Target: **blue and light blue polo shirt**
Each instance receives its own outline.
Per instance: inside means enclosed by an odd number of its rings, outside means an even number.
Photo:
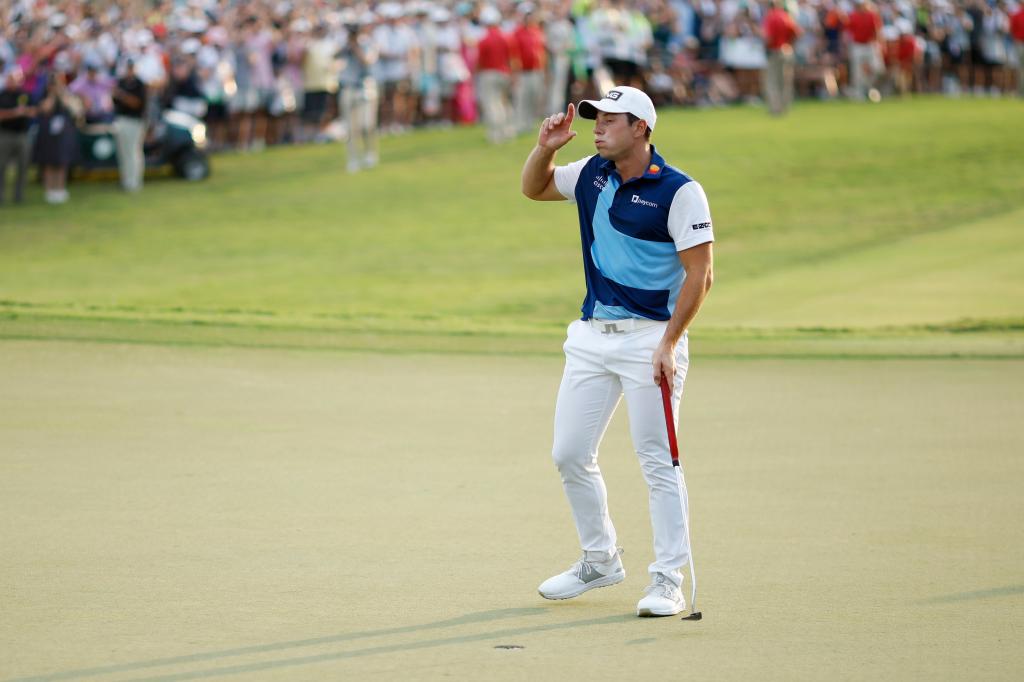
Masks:
[[[583,319],[616,319],[639,318],[666,320],[670,318],[686,275],[677,253],[714,240],[708,200],[701,186],[687,175],[665,163],[652,144],[652,160],[645,174],[624,184],[613,163],[595,155],[555,169],[554,181],[560,193],[578,206],[587,294],[581,309]]]

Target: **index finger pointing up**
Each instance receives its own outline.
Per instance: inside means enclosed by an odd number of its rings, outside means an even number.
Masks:
[[[573,103],[569,103],[566,115],[565,124],[570,127],[574,119],[575,113],[575,107]]]

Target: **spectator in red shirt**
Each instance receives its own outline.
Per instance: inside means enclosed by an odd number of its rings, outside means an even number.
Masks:
[[[895,84],[898,92],[902,95],[910,94],[914,81],[914,75],[923,55],[919,47],[917,38],[914,33],[913,26],[909,20],[901,18],[896,23],[900,35],[897,41],[896,62],[897,76]]]
[[[510,103],[510,92],[513,75],[519,71],[519,61],[514,41],[500,29],[501,14],[494,6],[486,5],[481,10],[479,16],[480,22],[488,28],[478,44],[478,74],[479,100],[489,140],[493,143],[499,143],[507,140],[514,136],[514,126],[513,113]]]
[[[912,23],[904,18],[898,18],[894,24],[885,26],[881,32],[884,45],[884,62],[891,81],[892,89],[902,96],[908,95],[911,91],[914,80],[915,69],[920,60],[920,52]]]
[[[881,54],[879,40],[882,23],[880,17],[872,5],[862,0],[856,0],[855,10],[848,16],[847,31],[850,37],[850,57],[851,97],[855,99],[864,99],[869,92],[877,98],[877,92],[874,88],[875,81],[881,68]]]
[[[518,10],[522,16],[522,22],[514,31],[513,38],[520,61],[520,69],[515,89],[516,116],[519,132],[531,131],[536,127],[538,120],[544,118],[545,79],[546,65],[546,42],[545,35],[539,24],[534,6],[529,1],[520,5]]]
[[[1020,3],[1016,11],[1010,17],[1010,34],[1013,39],[1017,57],[1016,64],[1017,94],[1024,99],[1024,3]]]
[[[801,31],[795,20],[785,9],[781,0],[771,0],[770,8],[763,20],[762,28],[767,54],[767,65],[763,72],[763,88],[770,114],[777,116],[784,114],[792,103],[794,86],[794,57],[793,44]]]

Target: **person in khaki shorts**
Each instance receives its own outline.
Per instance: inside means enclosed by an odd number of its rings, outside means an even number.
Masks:
[[[113,128],[115,139],[120,180],[123,190],[130,192],[136,192],[142,188],[145,165],[143,144],[145,137],[145,113],[147,90],[145,84],[137,77],[133,60],[129,59],[125,64],[124,74],[118,81],[115,89],[112,94],[115,110],[115,116]]]

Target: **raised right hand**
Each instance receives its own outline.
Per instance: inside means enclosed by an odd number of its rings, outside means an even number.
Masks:
[[[570,102],[566,113],[558,113],[545,119],[541,125],[538,140],[538,146],[553,151],[559,150],[578,134],[570,129],[575,116],[575,106]]]

